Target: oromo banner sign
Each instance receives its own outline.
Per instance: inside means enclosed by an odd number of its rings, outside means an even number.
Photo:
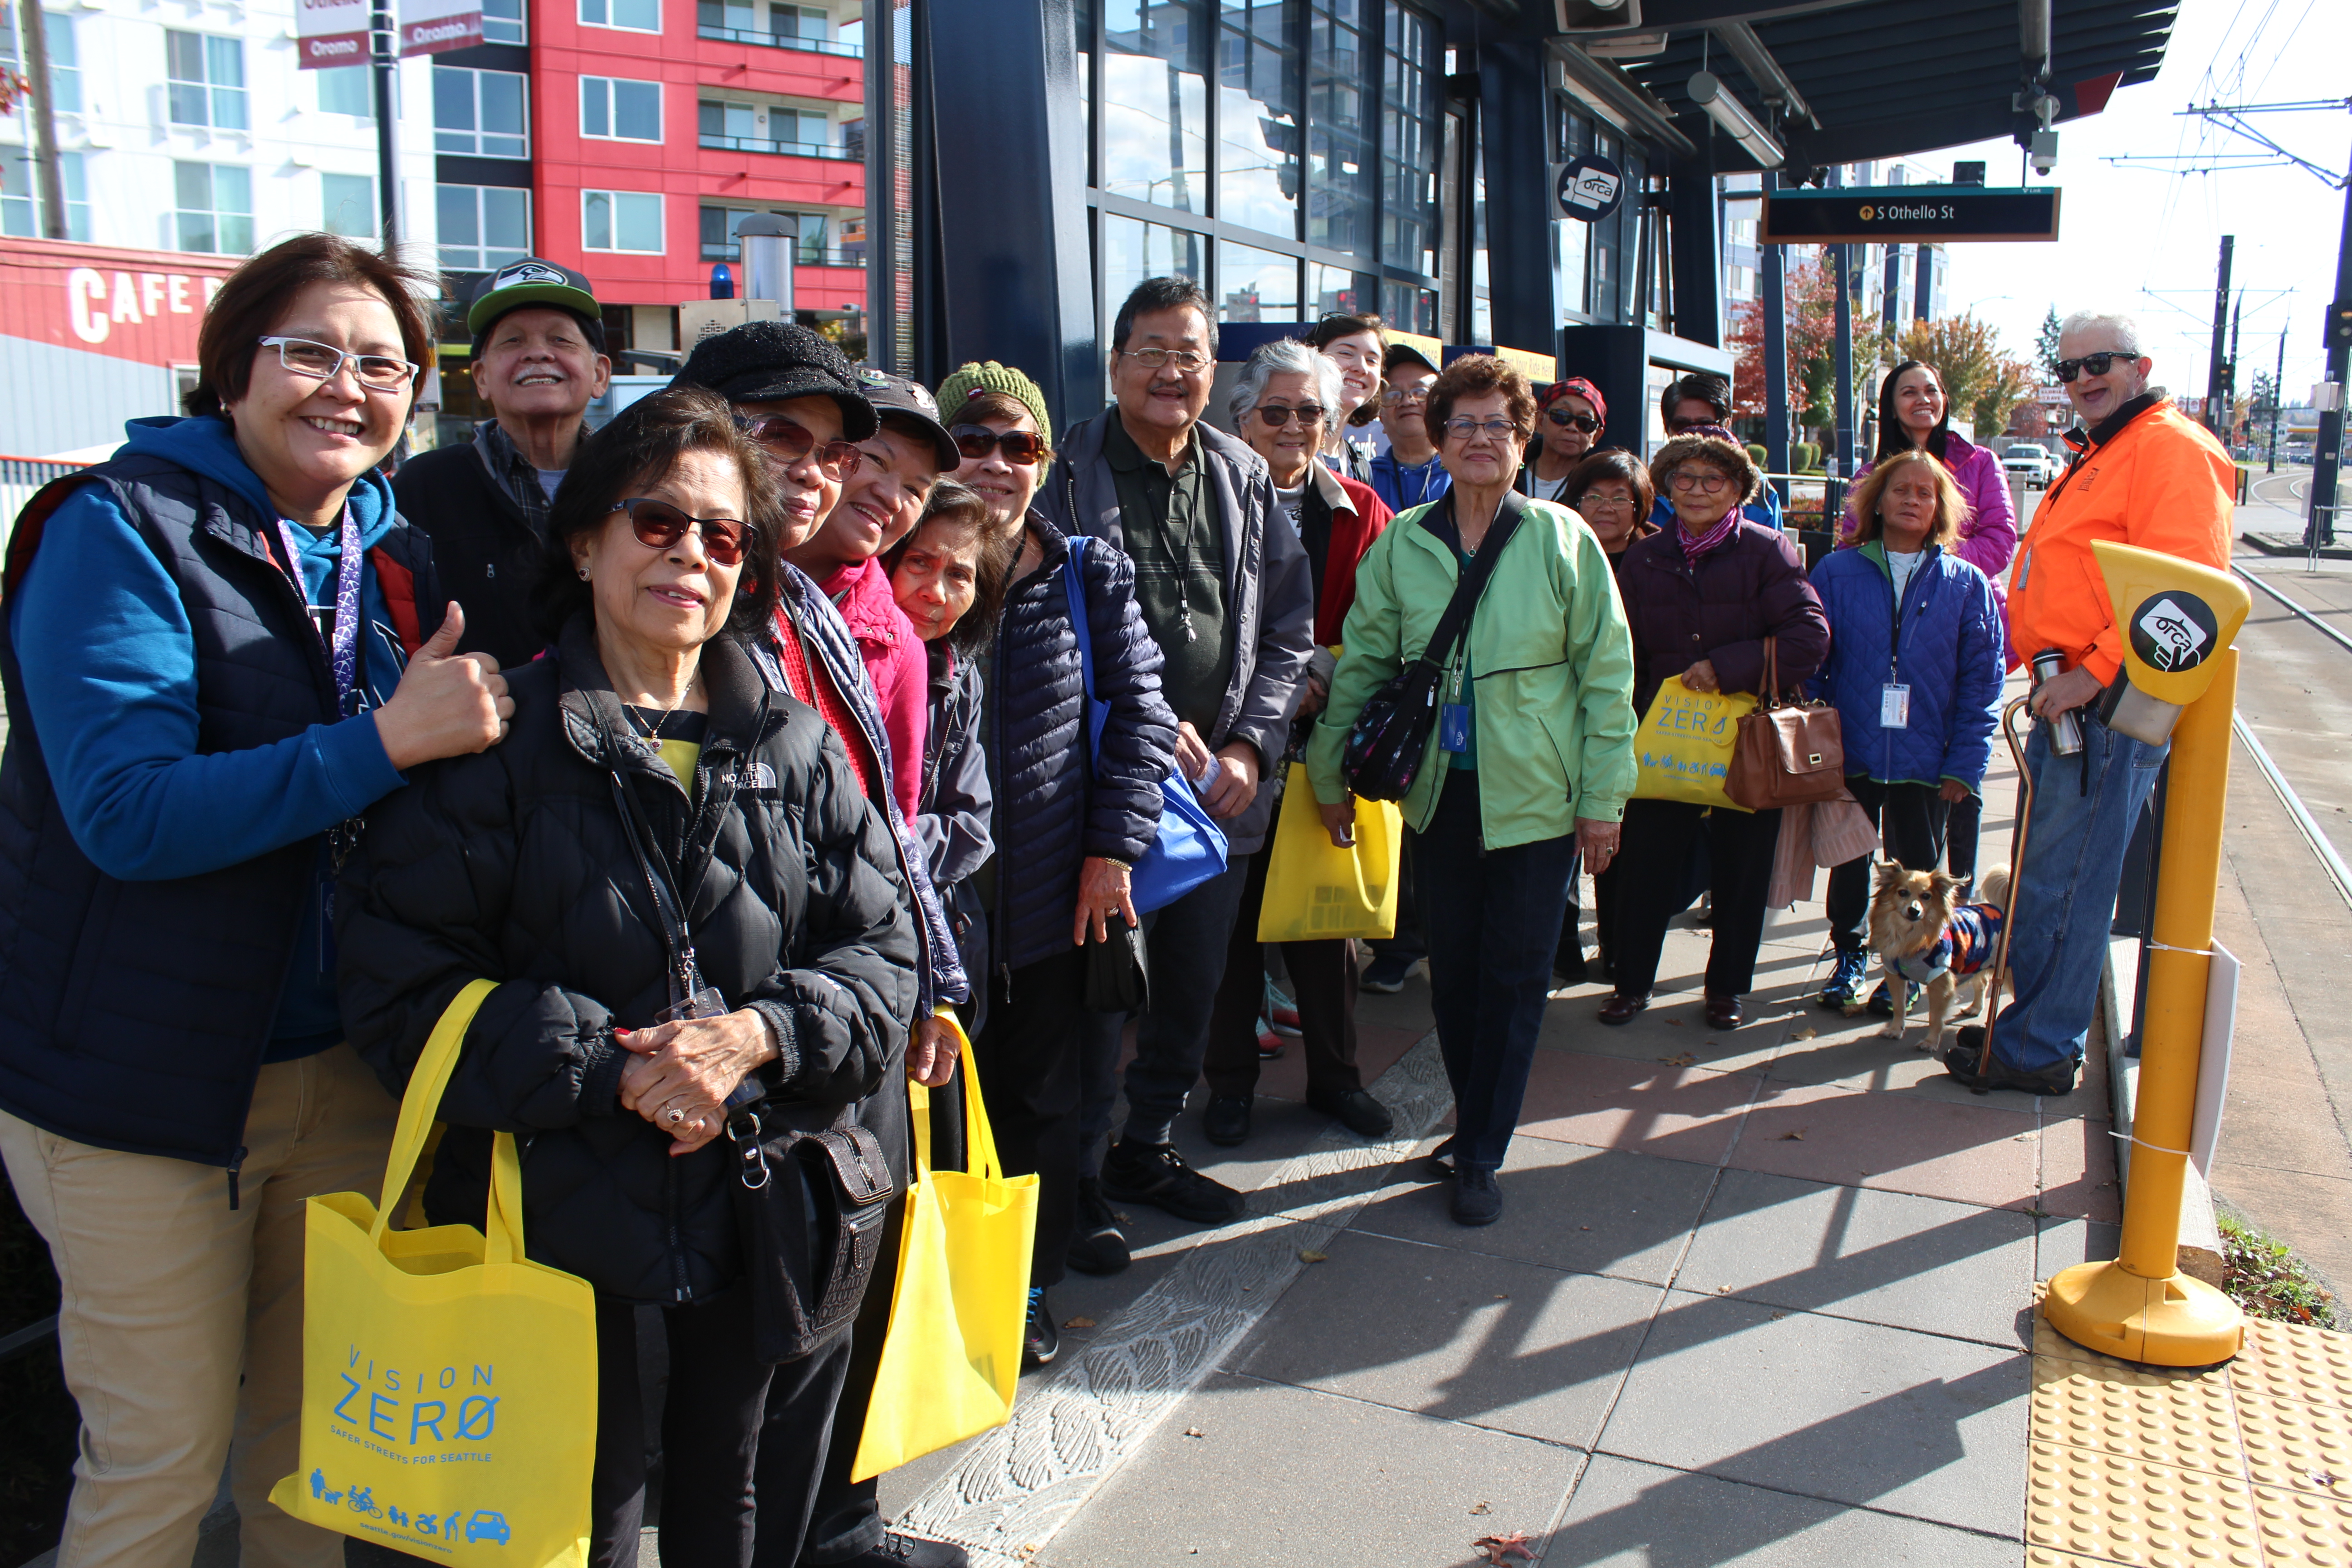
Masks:
[[[371,57],[369,38],[373,16],[372,0],[297,0],[298,63],[301,68],[321,68],[369,63]],[[467,47],[482,41],[480,0],[398,0],[399,55],[425,54]]]

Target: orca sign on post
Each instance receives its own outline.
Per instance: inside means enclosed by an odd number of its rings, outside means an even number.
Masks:
[[[302,68],[322,68],[371,63],[369,38],[373,11],[370,0],[298,0],[298,65]],[[480,0],[403,0],[398,8],[399,54],[404,57],[464,47],[482,41]]]
[[[1598,223],[1617,211],[1623,198],[1624,180],[1622,171],[1609,159],[1588,153],[1550,167],[1556,217]]]

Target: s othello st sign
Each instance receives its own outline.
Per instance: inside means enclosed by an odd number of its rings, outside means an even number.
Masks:
[[[1772,191],[1764,195],[1761,240],[1769,244],[1871,243],[1917,241],[2053,241],[2058,237],[2060,194],[2055,188],[1989,189],[1979,186],[1923,186],[1914,185]]]

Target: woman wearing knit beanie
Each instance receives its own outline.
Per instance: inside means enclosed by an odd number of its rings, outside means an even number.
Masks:
[[[941,418],[954,436],[964,460],[954,477],[983,497],[993,526],[1005,530],[1023,518],[1052,458],[1052,428],[1042,389],[1022,371],[991,361],[965,363],[940,384],[938,397]]]

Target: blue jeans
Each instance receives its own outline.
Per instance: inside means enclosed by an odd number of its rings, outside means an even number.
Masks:
[[[2035,784],[2021,867],[2013,868],[2009,909],[2009,959],[2014,994],[1995,1025],[1994,1056],[2021,1073],[2039,1074],[2081,1061],[2108,945],[2126,850],[2169,748],[2147,744],[2106,730],[2087,706],[2078,710],[2084,751],[2072,758],[2052,755],[2044,725],[2035,724],[2026,758]]]
[[[1413,838],[1422,929],[1428,945],[1433,1011],[1456,1111],[1456,1165],[1497,1170],[1516,1128],[1551,981],[1551,972],[1578,848],[1572,835],[1490,851],[1483,846],[1477,774],[1472,770],[1450,773],[1429,826]]]

